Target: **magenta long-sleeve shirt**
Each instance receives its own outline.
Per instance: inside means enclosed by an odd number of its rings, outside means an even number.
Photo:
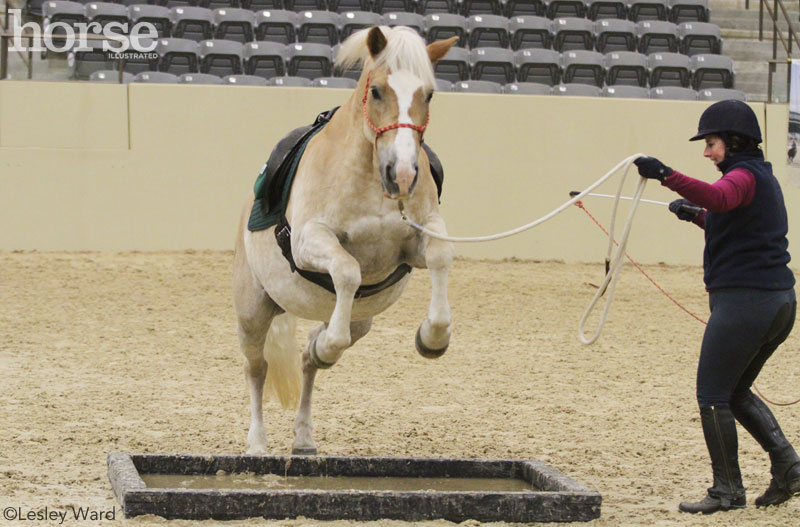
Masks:
[[[664,180],[662,184],[697,205],[712,212],[719,213],[731,211],[741,206],[748,206],[752,201],[755,194],[755,176],[748,170],[741,168],[735,168],[724,175],[717,181],[710,184],[675,171]],[[695,218],[694,223],[703,228],[705,227],[705,211]]]

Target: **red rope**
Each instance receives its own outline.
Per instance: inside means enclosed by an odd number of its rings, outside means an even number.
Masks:
[[[707,321],[704,320],[690,311],[682,305],[660,286],[656,283],[654,279],[648,275],[638,263],[632,259],[626,251],[625,255],[635,268],[641,272],[658,290],[682,310],[703,324],[707,325]],[[584,206],[580,200],[574,204],[586,213],[599,228],[609,237],[610,234],[603,226]],[[800,398],[794,401],[786,403],[776,402],[771,400],[761,393],[754,383],[753,388],[761,398],[774,405],[779,406],[790,406],[800,402]],[[613,240],[616,245],[619,246],[618,242]]]

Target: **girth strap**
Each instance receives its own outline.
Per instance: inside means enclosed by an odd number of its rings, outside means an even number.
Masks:
[[[281,221],[275,226],[275,237],[285,259],[289,262],[292,272],[296,272],[304,278],[322,287],[331,293],[336,294],[332,278],[329,274],[325,273],[315,272],[299,269],[294,262],[291,250],[291,229],[284,216]],[[411,272],[412,268],[408,264],[402,263],[387,278],[377,284],[363,285],[358,288],[355,294],[356,299],[368,297],[376,294],[399,282],[405,275]]]

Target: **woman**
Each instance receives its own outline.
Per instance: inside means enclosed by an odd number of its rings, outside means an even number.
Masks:
[[[800,492],[800,458],[784,435],[771,411],[750,389],[765,363],[790,332],[794,323],[796,308],[793,273],[788,267],[787,216],[781,189],[758,145],[763,140],[756,116],[749,106],[740,101],[726,100],[711,105],[701,116],[697,134],[689,140],[706,140],[704,156],[714,162],[723,177],[711,184],[685,176],[652,157],[642,157],[635,161],[641,176],[653,179],[684,197],[671,203],[670,210],[683,220],[692,221],[705,230],[704,278],[709,297],[711,313],[702,343],[697,375],[697,394],[702,426],[712,465],[713,485],[701,501],[680,503],[681,512],[706,514],[745,507],[746,502],[737,455],[738,448],[735,418],[770,455],[772,479],[768,489],[754,501],[758,507],[780,504]]]

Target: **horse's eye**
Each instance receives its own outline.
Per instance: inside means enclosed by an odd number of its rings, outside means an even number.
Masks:
[[[427,96],[426,99],[426,103],[429,103],[432,99],[434,92],[430,92]]]
[[[377,87],[372,87],[371,90],[372,97],[377,100],[381,100],[381,98],[380,93]]]

